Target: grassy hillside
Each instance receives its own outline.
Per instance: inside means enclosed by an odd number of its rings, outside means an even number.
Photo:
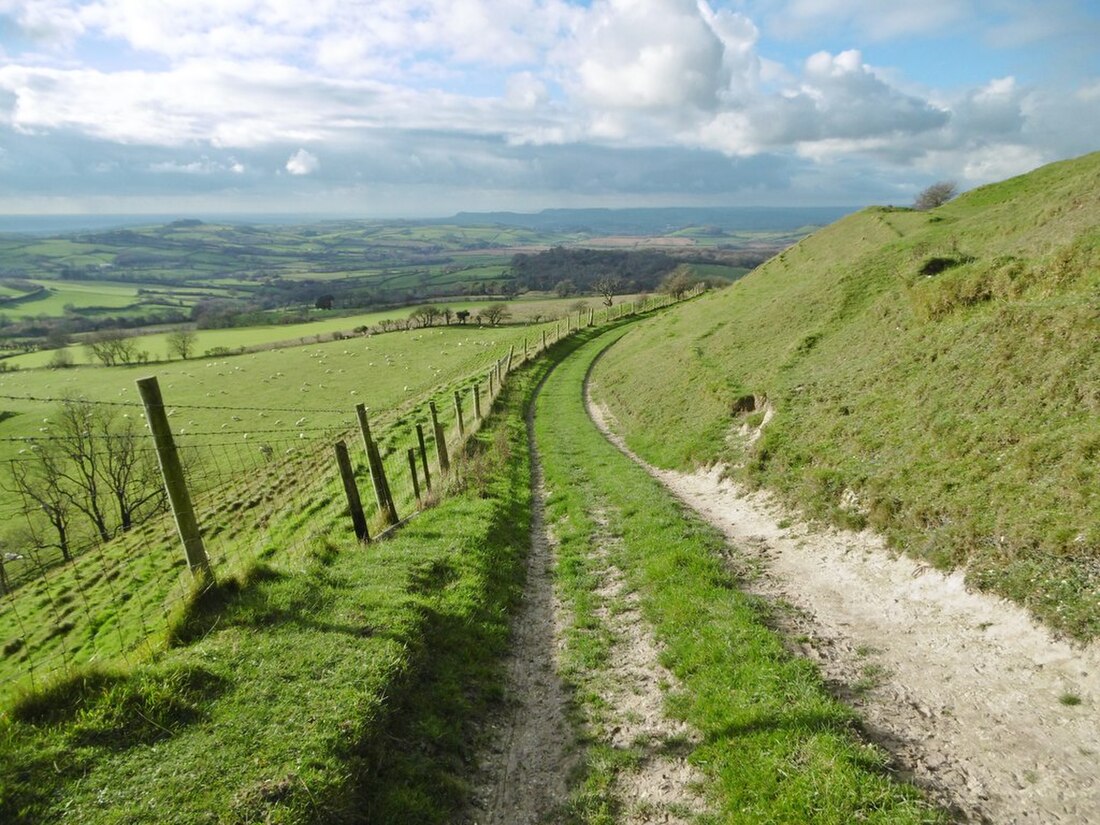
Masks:
[[[815,516],[883,531],[894,544],[941,567],[964,567],[971,583],[1018,599],[1054,627],[1085,639],[1100,634],[1100,340],[1100,154],[1094,154],[973,191],[932,212],[867,208],[807,238],[736,284],[644,324],[613,348],[598,366],[599,383],[631,446],[656,464],[678,467],[725,460],[743,480],[774,488]],[[735,413],[735,400],[750,394],[768,406]]]

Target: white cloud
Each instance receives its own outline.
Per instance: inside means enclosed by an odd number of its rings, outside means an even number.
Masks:
[[[225,162],[212,159],[207,156],[203,156],[197,160],[183,162],[174,160],[153,162],[148,167],[151,172],[160,173],[196,175],[210,175],[228,172],[235,174],[242,174],[245,170],[244,165],[231,158]]]
[[[721,39],[703,18],[696,3],[691,0],[602,0],[593,5],[566,58],[577,66],[569,84],[578,97],[595,108],[675,112],[686,106],[710,111],[716,107],[720,93],[728,86],[728,74],[723,64],[725,49]]]
[[[961,171],[961,177],[972,185],[976,185],[1001,180],[1027,172],[1045,163],[1048,159],[1042,152],[1029,147],[1016,144],[992,144],[967,153]]]
[[[79,153],[111,149],[101,161],[163,185],[201,187],[258,185],[276,169],[311,181],[292,181],[301,191],[335,179],[416,178],[474,173],[494,178],[500,188],[527,175],[551,174],[538,158],[571,146],[607,163],[606,151],[669,151],[693,158],[723,155],[743,173],[753,158],[783,158],[834,169],[851,162],[884,175],[925,174],[970,180],[1094,146],[1100,88],[1094,71],[1070,90],[1041,89],[1004,76],[945,91],[919,86],[899,68],[872,66],[850,43],[975,30],[975,20],[992,19],[977,0],[931,0],[909,5],[872,0],[784,0],[780,5],[730,0],[292,0],[0,0],[0,18],[19,33],[0,58],[0,137],[25,138],[19,152],[53,145],[72,176],[95,165]],[[1012,27],[1037,15],[1025,0],[997,0],[999,38],[1020,40]],[[780,21],[791,32],[840,45],[829,52],[760,41]],[[457,159],[450,150],[462,140],[477,141],[478,152]],[[24,158],[9,150],[1,189]],[[493,151],[523,155],[524,163],[490,161]],[[425,135],[413,162],[407,144],[411,134]],[[1077,0],[1052,0],[1058,17]],[[622,166],[605,183],[628,180]]]
[[[0,0],[0,22],[5,16],[27,38],[50,47],[59,48],[68,46],[85,31],[81,10],[65,0]]]
[[[699,129],[699,144],[733,155],[744,155],[792,147],[802,155],[816,157],[877,149],[889,141],[941,128],[949,120],[949,113],[919,98],[904,94],[880,78],[871,67],[864,65],[860,51],[848,50],[835,55],[825,52],[814,53],[805,61],[802,78],[786,85],[779,94],[757,93],[732,110],[719,112]]]
[[[301,148],[287,160],[285,167],[286,171],[293,175],[303,176],[311,174],[319,169],[320,165],[318,158],[314,155],[306,150]]]
[[[506,98],[511,105],[522,110],[532,111],[548,102],[549,98],[548,91],[545,83],[530,72],[523,72],[509,76],[506,83]]]

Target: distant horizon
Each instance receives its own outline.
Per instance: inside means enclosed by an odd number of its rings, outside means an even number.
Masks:
[[[697,206],[680,204],[663,206],[581,207],[548,207],[532,210],[463,210],[435,216],[414,216],[406,215],[383,217],[341,213],[258,212],[236,211],[215,212],[207,211],[154,213],[0,213],[0,234],[36,234],[59,233],[141,226],[157,226],[183,220],[197,220],[207,223],[227,222],[236,225],[260,224],[289,226],[341,221],[383,222],[389,221],[442,222],[466,216],[491,215],[538,216],[556,212],[598,212],[715,211],[775,212],[816,211],[849,213],[864,208],[868,204],[852,205],[774,206]]]

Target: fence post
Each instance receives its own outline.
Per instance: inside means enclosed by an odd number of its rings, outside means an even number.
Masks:
[[[589,327],[593,326],[594,322],[594,309],[590,307],[589,310],[588,325]]]
[[[524,352],[523,361],[526,363],[528,359],[528,342],[525,336],[523,340],[524,348]]]
[[[541,333],[542,341],[542,351],[545,351],[547,346],[546,341],[546,331],[544,328]]]
[[[512,368],[514,354],[515,348],[513,344],[509,350],[505,372],[507,374],[511,372]]]
[[[488,374],[489,393],[490,403],[491,403],[494,396],[494,371],[495,370],[491,369]]]
[[[449,459],[443,429],[439,422],[436,406],[434,401],[429,401],[429,407],[437,449],[437,455],[439,462],[441,474],[449,471]]]
[[[480,387],[479,383],[475,383],[473,388],[475,412],[475,416],[479,421],[482,417],[480,398]]]
[[[407,458],[411,475],[414,493],[416,499],[419,505],[421,501],[421,496],[417,470],[415,451],[412,447],[407,450]]]
[[[358,489],[355,480],[354,473],[345,442],[341,440],[334,444],[337,463],[342,480],[356,537],[361,542],[370,542],[370,537]]]
[[[377,446],[372,437],[366,412],[365,404],[360,403],[355,407],[365,448],[377,502],[385,523],[391,525],[397,524],[398,520],[395,508],[385,472]]]
[[[465,437],[465,432],[460,393],[457,389],[453,394],[459,438]]]
[[[422,424],[417,423],[416,427],[419,450],[425,477],[425,484],[427,492],[430,494],[432,490],[431,479],[427,455],[425,438]]]
[[[204,576],[213,584],[214,577],[201,535],[186,482],[164,406],[160,389],[156,377],[147,377],[136,381],[145,409],[146,418],[152,432],[165,486],[189,567],[193,575]]]

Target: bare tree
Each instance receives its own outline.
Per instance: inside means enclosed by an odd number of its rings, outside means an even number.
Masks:
[[[613,298],[622,289],[622,280],[612,275],[603,275],[596,279],[593,286],[603,299],[603,304],[607,307],[613,306]]]
[[[11,486],[5,488],[20,495],[28,512],[39,511],[44,515],[53,535],[52,541],[46,539],[37,531],[34,520],[28,519],[32,541],[39,548],[56,547],[66,561],[71,561],[71,522],[74,509],[73,490],[62,471],[64,457],[52,444],[33,444],[30,449],[31,457],[27,459],[16,459],[11,462]]]
[[[86,515],[101,540],[106,543],[111,537],[101,493],[101,463],[103,452],[98,443],[97,418],[105,408],[97,408],[90,401],[72,400],[62,403],[58,428],[60,432],[56,443],[65,459],[63,477],[71,483],[77,493],[73,496],[74,505]]]
[[[169,355],[178,355],[181,359],[186,360],[191,356],[197,341],[197,335],[193,330],[187,329],[179,329],[169,334],[167,338],[167,343]]]
[[[561,298],[566,298],[571,296],[576,293],[576,286],[572,280],[568,279],[564,279],[557,282],[554,286],[555,293]]]
[[[946,180],[934,183],[919,193],[914,201],[913,208],[920,211],[927,211],[942,205],[954,198],[957,193],[957,185],[955,181]]]
[[[120,330],[102,330],[89,337],[86,342],[86,346],[94,358],[98,360],[105,366],[112,366],[118,364],[129,364],[141,362],[148,360],[148,353],[139,349],[135,338],[128,337]]]
[[[117,519],[117,530],[127,532],[166,505],[166,493],[151,446],[142,444],[140,431],[134,419],[115,419],[111,416],[99,415],[95,420],[101,456],[98,462],[101,479],[114,506]]]
[[[491,326],[495,326],[510,316],[510,312],[506,304],[500,304],[492,303],[479,312],[479,317],[490,324]]]
[[[442,314],[439,308],[430,304],[426,304],[414,309],[410,316],[410,320],[415,320],[421,327],[431,327]]]
[[[163,508],[166,494],[159,476],[153,451],[141,443],[142,434],[136,420],[114,416],[110,408],[79,400],[70,400],[63,403],[50,439],[33,444],[27,458],[12,462],[12,486],[7,488],[23,497],[28,512],[42,512],[53,537],[47,541],[39,533],[40,523],[28,519],[35,547],[57,547],[65,559],[70,559],[76,517],[83,514],[98,541],[107,542],[117,533],[128,531]]]
[[[664,278],[659,289],[664,292],[678,299],[694,285],[694,277],[693,272],[690,266],[685,264],[681,264]]]

